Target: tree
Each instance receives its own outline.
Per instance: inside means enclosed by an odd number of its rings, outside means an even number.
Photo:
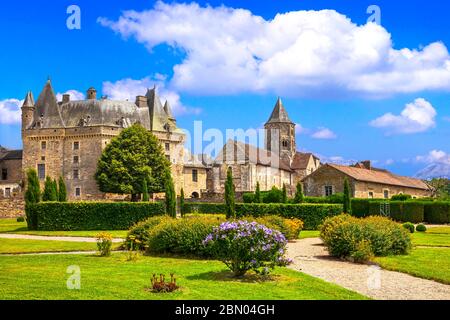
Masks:
[[[233,181],[233,177],[232,170],[230,167],[227,172],[227,178],[225,184],[225,196],[226,210],[226,214],[227,218],[234,218],[236,217],[235,204],[235,187]]]
[[[57,192],[55,189],[55,185],[53,179],[47,176],[45,181],[44,190],[42,197],[42,201],[47,202],[53,201],[57,201],[58,200],[57,196]]]
[[[344,213],[351,214],[351,191],[348,179],[346,178],[345,177],[344,184]]]
[[[255,194],[254,199],[255,203],[262,203],[262,195],[260,189],[260,184],[261,183],[257,182]]]
[[[25,194],[25,200],[26,204],[30,204],[39,203],[41,200],[41,194],[40,185],[38,177],[36,170],[32,169],[28,169],[26,173],[27,177],[27,186]]]
[[[59,187],[58,194],[58,201],[61,202],[67,202],[67,190],[65,182],[63,177],[61,176],[59,179],[58,183]]]
[[[185,197],[184,190],[182,187],[180,194],[180,201],[179,203],[180,207],[180,212],[182,217],[184,217],[185,213],[184,212],[184,207],[185,201],[184,203]]]
[[[170,172],[169,171],[166,175],[165,182],[165,193],[166,211],[167,215],[172,216],[170,217],[176,218],[176,195],[173,180]]]
[[[296,186],[296,192],[294,200],[294,202],[300,204],[304,202],[304,199],[303,186],[301,182],[298,182]]]
[[[286,184],[283,184],[282,195],[282,197],[281,202],[283,203],[287,203],[287,191]]]
[[[142,201],[147,202],[149,201],[149,197],[148,188],[147,179],[144,178],[143,180],[142,187],[143,185],[142,192]]]
[[[132,194],[132,201],[138,201],[144,190],[143,182],[145,177],[147,183],[148,193],[161,193],[165,191],[165,179],[168,172],[170,173],[170,164],[157,137],[140,125],[137,124],[125,129],[107,145],[98,162],[97,169],[95,176],[99,189],[103,192],[123,194]]]
[[[53,182],[53,188],[56,196],[55,201],[59,201],[59,192],[58,183],[56,179],[54,179]]]

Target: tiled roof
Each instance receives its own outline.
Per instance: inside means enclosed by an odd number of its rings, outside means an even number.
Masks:
[[[291,165],[291,168],[295,170],[300,170],[307,169],[307,167],[312,156],[314,159],[315,160],[319,159],[311,153],[305,153],[297,152],[295,155]]]
[[[370,182],[389,185],[406,187],[426,190],[430,190],[430,186],[421,180],[402,176],[396,175],[386,170],[372,169],[371,170],[362,168],[345,166],[341,165],[333,164],[328,164],[326,165],[340,171],[354,179],[359,181]]]

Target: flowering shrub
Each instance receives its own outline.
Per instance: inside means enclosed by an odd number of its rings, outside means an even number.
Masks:
[[[287,241],[285,237],[281,232],[270,229],[265,226],[255,222],[239,221],[221,223],[220,227],[214,227],[213,232],[207,236],[203,243],[210,251],[215,258],[222,261],[236,276],[242,276],[250,270],[254,270],[257,274],[267,274],[276,266],[285,266],[293,262],[285,257]]]
[[[302,230],[304,225],[303,221],[295,218],[285,218],[280,216],[274,215],[267,215],[269,216],[257,217],[258,218],[250,217],[245,217],[241,220],[250,221],[254,221],[267,227],[281,232],[288,240],[295,240],[299,238],[299,235]]]
[[[111,253],[112,241],[113,238],[111,234],[105,232],[101,232],[103,233],[100,233],[96,236],[97,240],[97,245],[100,256],[110,256]]]

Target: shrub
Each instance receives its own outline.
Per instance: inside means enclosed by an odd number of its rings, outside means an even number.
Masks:
[[[439,224],[443,224],[450,223],[450,201],[445,202],[441,201],[434,202],[424,202],[424,221],[430,223]]]
[[[31,216],[36,219],[37,229],[45,231],[98,230],[127,230],[136,223],[152,216],[165,215],[165,208],[163,203],[157,203],[99,202],[43,202],[37,204],[27,205],[26,210],[27,216]]]
[[[267,192],[263,192],[263,202],[267,204],[278,203],[282,203],[283,197],[283,191],[274,186],[273,186],[271,190]]]
[[[176,218],[177,214],[176,209],[177,205],[176,200],[176,194],[173,180],[170,172],[167,172],[165,178],[165,196],[166,210],[166,214],[171,216],[172,217]]]
[[[257,203],[262,203],[262,196],[260,188],[260,184],[261,183],[257,182],[256,189],[254,196],[254,202]]]
[[[219,203],[185,203],[184,208],[185,215],[186,214],[191,213],[212,214],[226,214],[226,208],[225,204]]]
[[[296,186],[296,191],[294,199],[293,198],[294,203],[300,204],[304,202],[304,198],[305,198],[303,190],[303,186],[301,182],[298,182]]]
[[[427,230],[426,226],[424,224],[420,224],[416,226],[416,231],[419,232],[426,232]]]
[[[185,215],[185,210],[184,212],[185,204],[185,195],[184,190],[185,189],[181,188],[180,195],[180,200],[179,204],[181,217],[184,217]]]
[[[270,216],[265,216],[257,218],[249,217],[245,217],[241,220],[250,221],[254,221],[267,227],[281,232],[288,240],[293,240],[297,239],[304,225],[302,221],[298,219],[289,219],[274,215],[268,215]]]
[[[334,217],[327,218],[321,227],[321,236],[331,255],[337,257],[351,259],[358,262],[366,261],[372,256],[382,256],[408,253],[411,247],[411,240],[407,231],[398,224],[385,217],[378,217],[358,218],[347,215],[342,215]]]
[[[347,178],[345,178],[344,181],[344,187],[343,206],[343,212],[349,214],[351,214],[352,210],[351,209],[351,188],[349,182]]]
[[[100,257],[101,256],[111,256],[112,240],[113,239],[111,234],[102,232],[104,233],[99,233],[96,237],[97,241],[97,245]]]
[[[285,266],[292,262],[284,257],[287,243],[286,238],[279,232],[268,228],[255,222],[250,223],[246,221],[237,221],[235,222],[226,222],[214,228],[213,232],[206,237],[203,243],[208,247],[215,258],[222,261],[236,276],[244,276],[250,269],[260,274],[267,274],[276,266]]]
[[[397,194],[399,195],[395,195],[391,197],[391,200],[394,201],[404,201],[411,200],[412,198],[412,196],[407,194]]]
[[[243,202],[246,203],[255,203],[256,201],[256,197],[254,193],[244,193],[243,196]]]
[[[395,220],[401,222],[406,222],[419,223],[424,221],[424,205],[422,202],[414,201],[390,201],[390,209],[391,217]]]
[[[63,177],[60,177],[58,181],[58,201],[61,202],[66,202],[67,200],[67,190],[65,182]]]
[[[51,178],[47,176],[45,182],[43,195],[42,193],[42,201],[46,202],[53,201],[58,201],[58,196],[56,187],[54,182]]]
[[[212,232],[214,226],[218,226],[225,219],[219,219],[215,217],[203,216],[193,216],[182,219],[165,219],[148,232],[147,250],[148,252],[157,253],[167,253],[191,255],[204,256],[208,256],[210,255],[207,249],[202,243],[206,236]]]
[[[20,223],[25,222],[25,218],[21,216],[22,217],[19,217],[15,220]]]
[[[227,178],[225,184],[225,193],[224,198],[226,206],[226,214],[227,218],[232,218],[236,216],[235,203],[235,186],[233,180],[233,175],[232,170],[230,167],[227,172]]]
[[[125,242],[125,246],[127,250],[145,250],[150,237],[149,235],[152,230],[158,225],[164,221],[169,220],[173,220],[173,218],[166,216],[157,216],[146,219],[148,220],[139,222],[132,227],[129,231]]]
[[[352,211],[352,215],[358,217],[365,217],[369,215],[369,212],[370,200],[366,199],[352,199],[351,201]]]
[[[176,283],[176,279],[174,275],[175,274],[171,274],[171,278],[170,282],[166,282],[165,279],[165,275],[161,274],[159,278],[154,274],[151,280],[151,287],[153,292],[158,293],[167,293],[172,292],[178,289],[179,288]]]
[[[415,228],[414,224],[410,223],[411,222],[407,222],[403,224],[403,227],[411,233],[414,233],[415,232]]]

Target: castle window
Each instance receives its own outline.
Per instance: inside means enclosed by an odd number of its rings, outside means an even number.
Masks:
[[[198,170],[194,170],[196,169],[192,170],[192,181],[194,182],[198,182]]]
[[[80,148],[80,143],[78,142],[74,142],[73,145],[73,150],[79,150]]]
[[[81,195],[81,188],[77,187],[76,189],[75,187],[75,195],[76,197],[80,197]]]
[[[287,140],[283,140],[282,143],[283,148],[288,148],[289,146],[289,142]]]
[[[332,196],[333,194],[333,187],[331,186],[326,186],[324,187],[325,195],[326,196]]]
[[[46,157],[45,156],[41,156],[41,161],[45,161],[46,159]]]
[[[8,170],[6,169],[2,169],[2,171],[1,176],[2,180],[8,180]]]
[[[374,194],[371,190],[368,194],[370,199],[373,199],[374,198]]]
[[[165,145],[165,149],[168,153],[170,150],[170,143],[166,143]]]
[[[74,156],[73,158],[73,162],[74,164],[78,164],[79,162],[79,156]]]
[[[73,170],[73,179],[79,179],[79,171],[80,170],[77,169]]]
[[[384,193],[384,197],[385,199],[389,199],[389,190],[384,190],[383,193]]]
[[[44,180],[46,176],[46,173],[45,164],[38,164],[38,177],[40,180]]]
[[[42,150],[46,150],[47,148],[47,142],[46,141],[42,141],[41,144],[41,148]]]

